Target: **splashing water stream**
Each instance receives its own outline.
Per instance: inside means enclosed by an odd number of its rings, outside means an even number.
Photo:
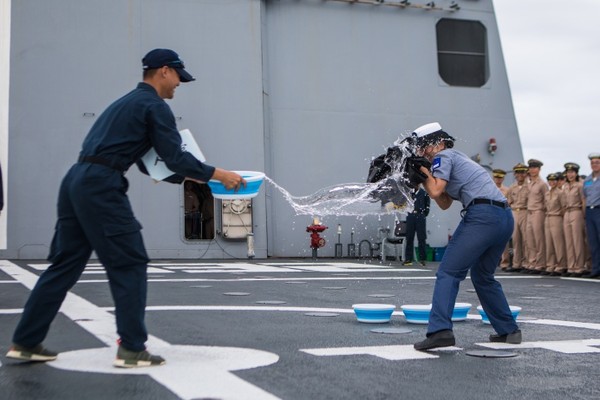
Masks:
[[[269,177],[265,177],[265,180],[275,187],[294,210],[296,215],[331,216],[355,216],[360,217],[371,215],[407,214],[413,210],[414,202],[411,189],[406,184],[406,179],[403,175],[404,162],[407,156],[414,153],[407,142],[400,137],[393,145],[400,157],[387,157],[384,161],[389,167],[390,171],[385,178],[373,183],[344,183],[323,188],[307,196],[294,196]]]
[[[329,216],[327,215],[345,216],[389,215],[395,213],[405,214],[412,211],[414,202],[408,187],[401,186],[401,194],[407,200],[400,206],[395,206],[391,203],[382,206],[381,201],[372,194],[382,188],[381,182],[373,183],[348,183],[335,185],[323,188],[307,196],[294,196],[267,176],[265,180],[275,187],[294,210],[297,215]]]

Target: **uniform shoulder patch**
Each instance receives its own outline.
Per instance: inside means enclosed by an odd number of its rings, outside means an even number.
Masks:
[[[437,157],[433,159],[432,166],[432,171],[434,171],[440,167],[441,165],[441,157]]]

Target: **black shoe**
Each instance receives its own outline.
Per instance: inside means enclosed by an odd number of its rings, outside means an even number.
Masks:
[[[522,335],[521,330],[517,330],[512,333],[503,335],[493,334],[489,336],[490,343],[491,342],[497,342],[515,344],[520,344],[522,341]]]
[[[414,344],[414,349],[423,351],[440,347],[455,346],[455,339],[452,330],[442,330],[429,335],[426,339],[420,342]]]
[[[592,279],[596,279],[600,278],[600,273],[587,273],[581,276],[584,278]]]

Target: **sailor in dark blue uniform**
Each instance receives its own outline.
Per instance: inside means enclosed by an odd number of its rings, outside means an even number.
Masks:
[[[58,208],[58,220],[48,259],[52,264],[40,277],[27,302],[13,337],[13,344],[6,357],[38,361],[51,361],[58,355],[45,348],[41,344],[68,291],[76,283],[94,250],[105,267],[115,305],[117,332],[120,338],[115,367],[138,367],[164,364],[165,360],[146,351],[147,332],[144,321],[147,289],[146,274],[148,258],[141,235],[141,226],[135,218],[127,196],[128,182],[124,175],[132,164],[137,163],[142,172],[147,172],[139,160],[152,146],[174,175],[167,180],[180,184],[186,177],[197,181],[220,180],[226,187],[236,189],[246,182],[238,174],[202,163],[183,150],[173,114],[164,99],[170,99],[181,82],[189,82],[195,79],[184,69],[184,64],[174,51],[166,49],[154,49],[142,59],[144,72],[143,80],[135,89],[113,103],[99,117],[84,140],[78,162],[72,166],[64,178],[59,191]]]
[[[415,197],[413,211],[408,214],[406,220],[406,241],[405,260],[402,264],[408,266],[413,265],[414,239],[416,233],[418,242],[419,260],[421,265],[426,266],[426,241],[427,237],[426,230],[426,219],[429,213],[430,207],[430,199],[427,193],[420,187],[414,196]]]

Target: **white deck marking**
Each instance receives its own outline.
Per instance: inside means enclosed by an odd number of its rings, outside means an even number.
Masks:
[[[392,346],[350,347],[332,348],[300,349],[300,351],[317,356],[339,356],[362,355],[369,355],[388,360],[394,361],[437,358],[439,356],[426,352],[416,351],[412,345],[396,345]],[[519,345],[503,343],[476,343],[476,345],[499,350],[516,349],[544,349],[566,354],[600,353],[600,349],[592,346],[600,346],[600,339],[589,339],[583,340],[546,341],[524,342]],[[432,350],[435,351],[458,351],[463,349],[452,346]]]
[[[234,399],[277,399],[277,397],[233,375],[229,372],[266,366],[276,363],[280,357],[272,353],[251,349],[223,347],[172,345],[166,344],[165,346],[155,345],[150,349],[157,354],[162,354],[168,360],[164,366],[135,369],[115,369],[111,364],[116,351],[116,347],[110,347],[82,350],[60,353],[58,359],[48,364],[53,367],[67,370],[111,374],[140,375],[148,375],[183,399],[213,398]]]
[[[166,263],[149,263],[148,273],[173,273],[178,270],[184,272],[192,274],[202,274],[232,272],[268,273],[313,272],[341,272],[345,271],[360,272],[397,272],[401,273],[410,272],[426,272],[426,269],[406,268],[394,268],[389,266],[345,263],[306,263],[302,264],[286,263],[243,263],[184,263],[175,265]],[[88,263],[83,274],[96,274],[103,273],[104,269],[102,264],[92,263]],[[47,263],[39,264],[27,264],[31,268],[42,271],[48,268],[51,265]]]
[[[87,264],[83,274],[105,274],[104,267],[100,264]],[[175,273],[172,271],[168,270],[150,266],[146,269],[149,274],[158,273]],[[46,263],[44,264],[28,264],[28,266],[34,269],[39,271],[43,271],[47,269],[51,264]]]
[[[300,349],[300,351],[317,356],[338,356],[361,355],[369,355],[388,360],[394,361],[424,359],[435,359],[440,357],[430,352],[423,352],[415,350],[412,344],[408,345],[375,346],[361,347],[320,348],[314,349]],[[433,351],[460,351],[462,348],[452,346],[436,349]]]
[[[154,336],[149,336],[147,344],[151,350],[164,355],[167,359],[167,364],[163,366],[130,370],[114,368],[111,364],[116,352],[115,316],[73,293],[68,293],[60,311],[73,321],[96,337],[109,347],[74,351],[59,354],[59,359],[46,365],[62,369],[78,371],[117,374],[142,374],[150,376],[182,399],[207,398],[250,399],[263,399],[270,400],[278,398],[269,393],[239,378],[229,371],[233,371],[270,365],[278,361],[278,355],[260,350],[239,348],[172,345]],[[0,260],[0,269],[30,289],[36,284],[38,276],[8,261]]]
[[[507,349],[534,349],[536,348],[549,350],[562,353],[571,354],[594,353],[600,353],[600,349],[592,346],[600,346],[600,339],[586,339],[584,340],[573,340],[551,341],[542,341],[524,342],[520,344],[496,343],[477,343],[477,345],[490,348],[502,350]]]

